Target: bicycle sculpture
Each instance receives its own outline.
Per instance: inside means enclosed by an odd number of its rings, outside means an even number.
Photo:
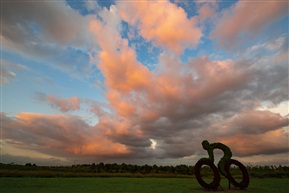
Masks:
[[[232,183],[235,187],[239,187],[240,189],[244,189],[248,187],[249,183],[249,176],[247,171],[244,165],[240,162],[230,158],[232,157],[232,153],[229,147],[221,143],[211,143],[211,144],[206,140],[205,139],[202,143],[203,149],[207,150],[209,157],[210,158],[202,158],[196,163],[195,168],[195,174],[196,178],[200,185],[207,189],[215,190],[220,186],[220,182],[221,178],[220,173],[224,176],[229,180],[229,189],[230,187],[230,183]],[[201,174],[201,168],[205,165],[209,166],[212,171],[213,171],[214,175],[213,181],[210,183],[205,182],[202,177]],[[241,182],[237,182],[231,174],[230,171],[230,167],[231,165],[235,165],[239,167],[239,168],[242,172],[243,177]],[[218,163],[218,169],[214,164],[214,157],[213,150],[216,149],[221,149],[224,153],[224,155]]]

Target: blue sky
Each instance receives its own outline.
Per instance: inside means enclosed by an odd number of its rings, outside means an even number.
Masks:
[[[220,141],[231,147],[234,156],[245,163],[260,164],[288,164],[288,2],[284,1],[261,2],[251,1],[79,1],[25,1],[1,1],[1,162],[34,162],[38,164],[61,164],[102,162],[120,162],[158,164],[193,164],[207,153],[201,148],[201,141],[206,139],[212,142]]]

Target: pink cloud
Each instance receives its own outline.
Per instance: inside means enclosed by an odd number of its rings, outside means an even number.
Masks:
[[[184,137],[183,133],[191,137],[197,135],[206,138],[209,128],[221,128],[214,119],[209,119],[212,114],[217,113],[226,121],[226,116],[232,117],[229,122],[225,122],[228,128],[237,132],[241,135],[248,135],[255,132],[263,138],[266,132],[275,131],[284,125],[284,118],[268,113],[256,113],[248,111],[248,114],[242,114],[237,118],[230,114],[233,112],[237,113],[242,109],[250,109],[255,108],[254,101],[244,99],[248,96],[242,93],[243,88],[247,94],[248,83],[254,80],[254,71],[233,60],[211,60],[207,57],[201,57],[192,59],[186,64],[181,63],[178,58],[165,52],[159,56],[159,71],[150,71],[137,61],[135,52],[130,48],[125,40],[121,39],[117,31],[110,31],[105,38],[101,38],[101,32],[109,27],[97,21],[91,24],[91,30],[95,35],[96,40],[99,40],[102,50],[98,56],[98,64],[106,79],[107,93],[107,98],[116,114],[109,119],[102,117],[96,127],[104,132],[105,136],[126,145],[131,150],[137,148],[150,147],[149,136],[156,140],[165,138],[158,147],[162,153],[158,156],[176,157],[191,154],[197,149],[187,148],[189,144],[195,145],[194,143],[176,140]],[[227,141],[233,132],[225,134],[215,129],[216,140],[225,139],[221,136],[228,136]],[[109,42],[113,35],[118,37],[116,42]],[[275,146],[270,153],[277,151],[284,151]],[[181,153],[177,148],[173,148],[171,144],[183,149]],[[237,150],[239,155],[247,153],[245,151]],[[256,149],[248,151],[248,155],[252,152],[259,153]],[[131,20],[132,24],[143,21]],[[124,19],[131,14],[128,10],[128,15],[123,15]],[[234,127],[234,123],[238,124],[238,128]],[[192,129],[191,133],[184,132]],[[133,12],[139,8],[134,7]],[[134,6],[131,4],[125,6]],[[198,134],[193,131],[197,130]]]
[[[90,112],[98,116],[99,117],[103,117],[108,115],[108,114],[105,109],[105,108],[110,109],[108,105],[105,105],[101,103],[97,102],[88,102],[86,103],[90,106],[89,111]]]
[[[53,107],[58,109],[62,112],[66,112],[70,111],[79,110],[80,108],[80,102],[78,98],[78,97],[75,96],[70,98],[65,99],[58,97],[46,95],[44,99],[46,101]]]
[[[200,15],[189,18],[184,9],[168,1],[155,1],[129,2],[117,1],[116,5],[112,5],[109,9],[98,7],[97,18],[91,15],[81,19],[81,15],[70,9],[67,16],[60,14],[64,21],[73,18],[61,26],[62,20],[54,21],[56,17],[37,17],[37,9],[27,8],[34,13],[28,18],[38,18],[36,24],[43,20],[41,27],[48,32],[42,36],[46,40],[59,41],[62,46],[85,47],[84,44],[97,46],[90,54],[92,63],[96,63],[105,78],[103,88],[108,104],[106,105],[76,97],[62,98],[43,94],[41,100],[48,102],[51,106],[65,112],[80,110],[80,104],[85,103],[90,112],[98,115],[98,122],[94,127],[85,122],[82,117],[65,114],[59,115],[48,115],[23,112],[12,118],[1,116],[3,128],[3,137],[6,143],[23,148],[33,149],[51,155],[74,157],[83,157],[118,158],[141,157],[178,158],[195,154],[199,147],[201,140],[208,138],[227,143],[241,156],[261,154],[271,154],[288,152],[286,145],[286,136],[282,131],[289,119],[267,111],[257,111],[258,103],[268,100],[277,100],[273,104],[289,99],[285,91],[288,86],[288,68],[282,63],[287,62],[288,50],[280,52],[269,61],[267,56],[256,62],[255,57],[253,62],[231,60],[215,60],[205,57],[188,58],[188,62],[181,62],[180,55],[186,48],[196,48],[203,34],[197,23],[216,16],[216,2],[204,3],[196,13]],[[237,37],[245,33],[255,34],[270,23],[284,16],[286,10],[278,2],[274,4],[238,1],[235,6],[223,11],[222,16],[211,35],[222,43],[228,40],[233,44]],[[140,38],[148,43],[162,48],[155,69],[151,70],[137,60],[138,56],[131,42],[124,38],[126,31],[131,40]],[[267,50],[276,51],[286,47],[286,38],[282,38],[272,44],[264,44]],[[31,40],[27,38],[9,38],[12,47],[17,47],[19,51]],[[123,21],[129,24],[129,32],[122,29]],[[42,55],[36,54],[42,61],[47,52],[41,51]],[[152,139],[157,143],[156,149],[151,150]],[[27,13],[18,7],[20,16]],[[14,77],[9,71],[5,71],[6,76]],[[88,28],[90,34],[80,32]],[[19,29],[23,27],[31,29],[27,26],[18,25]],[[64,10],[63,3],[58,11]],[[13,18],[12,23],[18,23]],[[73,33],[66,35],[72,29]],[[70,64],[67,69],[73,69]],[[88,43],[87,39],[93,35]]]
[[[193,68],[194,84],[191,85],[189,90],[191,95],[194,99],[202,100],[206,99],[213,98],[225,91],[232,90],[239,88],[245,85],[252,78],[249,71],[244,70],[238,67],[233,60],[220,60],[212,61],[206,57],[202,57],[194,59],[189,62]]]
[[[157,73],[151,72],[136,60],[135,52],[125,44],[118,45],[114,43],[112,45],[109,39],[106,42],[105,39],[100,40],[102,46],[102,50],[99,54],[99,67],[106,78],[105,82],[108,87],[107,94],[107,99],[114,108],[118,115],[128,117],[138,115],[147,119],[156,119],[161,116],[172,112],[175,104],[188,105],[193,106],[204,100],[212,98],[226,90],[235,89],[239,86],[243,85],[247,82],[248,76],[245,71],[235,68],[233,61],[229,60],[217,61],[210,61],[207,57],[191,60],[186,68],[185,74],[183,69],[178,67],[182,64],[174,57],[168,57],[165,52],[160,58],[160,65],[164,67]],[[107,27],[98,22],[95,23],[91,22],[91,31],[94,33],[97,40],[100,38],[98,33]]]
[[[165,32],[162,40],[157,32],[163,30],[162,25],[177,28],[185,24],[192,27],[183,27],[193,33],[194,25],[189,25],[186,15],[182,9],[167,2],[149,2],[134,3],[118,2],[116,6],[110,9],[106,14],[118,14],[132,26],[136,25],[141,34],[146,40],[151,41],[155,44],[173,50],[176,54],[165,49],[159,57],[159,68],[150,72],[144,65],[137,61],[136,53],[129,45],[127,40],[122,38],[118,27],[119,23],[114,20],[110,22],[94,20],[90,22],[90,30],[94,35],[94,40],[100,48],[96,60],[99,68],[105,77],[106,91],[106,96],[110,106],[112,115],[100,117],[99,123],[94,127],[110,140],[125,145],[127,149],[135,155],[140,152],[145,156],[152,156],[148,150],[151,144],[150,137],[158,142],[159,157],[177,157],[193,154],[198,148],[194,147],[200,138],[212,137],[209,129],[214,129],[215,140],[228,139],[237,132],[238,135],[264,135],[268,132],[273,132],[284,126],[284,118],[265,112],[257,114],[254,110],[259,102],[254,89],[258,82],[260,74],[257,74],[258,69],[252,70],[249,63],[231,60],[212,60],[207,56],[191,59],[186,63],[181,62],[178,54],[192,44],[191,40],[182,39],[176,32],[176,39],[172,38],[171,42],[167,41],[170,32]],[[221,131],[222,126],[217,123],[227,124],[228,134]],[[277,151],[284,151],[275,146],[270,153]],[[204,19],[212,13],[204,11]],[[196,142],[188,141],[197,136]],[[171,11],[173,16],[167,15],[167,10]],[[189,43],[185,45],[181,43],[184,40]],[[236,122],[239,127],[234,127]],[[236,113],[240,117],[234,117]],[[163,19],[168,16],[168,20]]]
[[[231,118],[231,127],[234,128],[238,128],[238,131],[241,132],[250,134],[254,134],[263,133],[267,131],[274,130],[284,127],[288,125],[288,119],[283,117],[279,114],[276,114],[269,111],[245,111]]]
[[[221,44],[226,45],[235,44],[238,37],[245,33],[249,34],[254,36],[270,23],[275,21],[287,15],[288,13],[288,2],[284,1],[255,2],[245,1],[238,1],[235,5],[228,9],[223,11],[221,19],[218,22],[215,28],[211,33],[211,37],[218,38]]]
[[[127,102],[125,98],[120,92],[110,89],[107,93],[107,98],[112,106],[116,109],[116,113],[121,116],[128,116],[126,117],[132,116],[135,112],[136,109],[135,108],[128,100]]]
[[[77,116],[59,114],[57,115],[48,115],[24,112],[17,114],[16,118],[9,118],[2,114],[1,116],[3,125],[3,140],[10,145],[20,145],[21,148],[27,149],[31,149],[54,156],[68,156],[68,157],[81,155],[84,156],[102,156],[104,157],[125,155],[130,153],[128,149],[125,145],[115,142],[104,136],[104,134],[90,126]]]
[[[202,34],[201,30],[197,26],[197,20],[193,17],[188,19],[185,11],[181,8],[170,2],[158,1],[151,2],[147,1],[140,2],[121,2],[117,3],[118,11],[122,18],[131,25],[137,25],[141,35],[142,36],[149,41],[153,41],[157,46],[161,46],[169,49],[179,54],[186,48],[190,47],[190,48],[194,47],[198,44]]]
[[[288,152],[289,148],[288,147],[288,137],[285,133],[283,129],[276,129],[278,130],[267,131],[269,132],[258,134],[237,134],[233,136],[225,138],[222,139],[221,142],[229,146],[235,154],[235,155],[240,156],[247,156],[265,154],[273,154],[285,152]]]
[[[199,16],[198,17],[201,22],[203,22],[208,19],[213,19],[216,15],[217,3],[213,1],[206,3],[201,5],[201,6],[198,11],[199,12]]]
[[[128,43],[126,39],[122,39],[119,34],[116,26],[119,24],[116,22],[102,23],[95,19],[90,22],[89,28],[90,32],[94,34],[95,42],[100,46],[101,50],[98,54],[97,60],[98,62],[98,66],[106,78],[105,82],[107,86],[111,88],[119,91],[128,93],[133,90],[139,90],[144,88],[148,83],[146,81],[150,79],[150,75],[148,69],[136,60],[136,54],[134,50],[128,47]],[[111,8],[111,14],[115,14],[114,8]]]
[[[147,68],[140,63],[136,59],[136,54],[134,50],[128,47],[127,40],[121,38],[118,31],[116,30],[114,21],[112,24],[102,23],[97,20],[93,20],[90,22],[90,26],[89,30],[95,35],[95,42],[97,42],[101,49],[97,56],[98,66],[102,72],[105,77],[105,83],[108,88],[106,96],[111,106],[115,109],[117,114],[121,116],[130,116],[134,114],[136,109],[132,104],[130,100],[126,100],[125,98],[135,92],[141,91],[145,89],[150,83],[151,75]]]
[[[132,90],[137,90],[141,89],[147,85],[150,75],[148,69],[138,62],[136,61],[136,57],[135,52],[131,49],[123,47],[120,52],[112,52],[102,51],[99,55],[100,61],[99,66],[103,73],[106,78],[106,85],[113,89],[120,90],[120,91],[129,92]]]
[[[201,100],[212,97],[222,92],[227,89],[232,89],[245,83],[247,78],[246,74],[240,70],[235,71],[233,61],[228,60],[224,61],[211,61],[207,58],[203,58],[190,61],[185,73],[177,64],[183,65],[174,57],[168,57],[166,52],[160,56],[160,62],[163,67],[159,73],[150,72],[146,67],[136,60],[136,52],[131,48],[129,48],[126,40],[121,38],[116,28],[106,23],[102,23],[96,19],[90,22],[90,30],[95,36],[95,40],[99,45],[101,49],[97,57],[98,66],[105,77],[105,83],[108,88],[107,93],[107,99],[116,111],[117,115],[129,117],[137,114],[148,119],[155,119],[159,116],[171,112],[174,107],[173,104],[178,103],[182,104],[187,102],[192,105],[191,98],[195,99],[194,105]],[[147,20],[152,14],[139,8],[143,6],[152,6],[152,13],[158,14],[163,11],[167,14],[165,10],[162,6],[168,6],[168,10],[176,11],[176,20],[171,21],[176,22],[181,18],[185,17],[183,10],[172,4],[162,2],[160,10],[156,11],[158,3],[142,3],[137,4],[131,3],[128,4],[124,3],[117,4],[118,12],[125,20],[131,20],[132,24],[136,24],[138,19],[146,25],[149,25]],[[128,10],[123,13],[129,15],[122,15],[122,10],[126,10],[127,6],[132,6],[133,9]],[[161,24],[156,21],[152,19],[152,23]],[[134,13],[136,17],[129,17]],[[164,20],[163,23],[169,23]],[[114,10],[111,14],[115,14]],[[152,113],[150,116],[150,109]]]
[[[227,119],[221,120],[211,126],[209,130],[211,133],[215,133],[216,136],[231,136],[237,134],[252,135],[263,134],[267,132],[277,130],[281,128],[285,128],[288,124],[289,119],[278,114],[269,111],[265,111],[257,110],[249,109],[251,110],[244,110]]]

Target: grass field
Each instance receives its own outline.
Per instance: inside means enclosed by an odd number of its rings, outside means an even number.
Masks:
[[[0,178],[0,192],[3,193],[190,193],[194,192],[196,193],[200,192],[201,193],[208,192],[201,187],[194,178],[122,178],[112,177],[110,178]],[[289,179],[279,179],[273,178],[271,179],[252,179],[248,189],[243,191],[238,189],[228,189],[228,185],[226,180],[222,178],[222,186],[225,192],[232,192],[249,193],[253,192],[268,193],[289,193]]]

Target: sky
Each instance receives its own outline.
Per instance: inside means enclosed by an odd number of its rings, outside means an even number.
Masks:
[[[208,157],[206,151],[202,149],[201,142],[206,139],[211,143],[220,142],[230,147],[234,158],[245,164],[275,164],[288,165],[289,152],[288,139],[289,132],[288,95],[288,25],[289,2],[284,0],[269,1],[197,0],[193,1],[173,0],[169,1],[125,0],[90,1],[80,0],[1,0],[1,163],[11,163],[24,164],[29,162],[41,165],[61,165],[99,163],[118,163],[172,165],[186,164],[193,165],[202,157]],[[223,153],[217,149],[216,153],[220,158]]]

